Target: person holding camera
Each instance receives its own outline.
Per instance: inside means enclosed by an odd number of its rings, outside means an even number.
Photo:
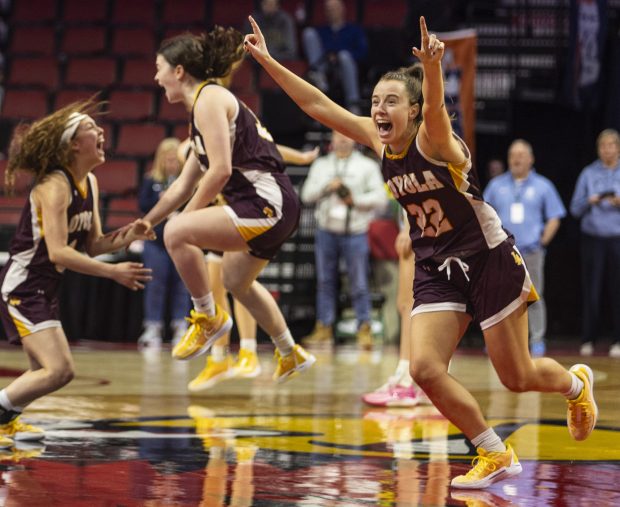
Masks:
[[[355,148],[355,141],[334,130],[330,146],[332,151],[327,155],[317,158],[310,167],[309,173],[301,191],[301,199],[304,204],[315,204],[315,216],[317,220],[317,229],[315,235],[315,250],[317,285],[316,303],[317,319],[314,331],[303,340],[307,345],[329,344],[333,343],[333,325],[336,319],[336,310],[339,285],[339,266],[342,259],[346,265],[349,290],[358,325],[357,342],[363,348],[370,349],[373,343],[370,322],[371,305],[368,284],[369,250],[367,234],[370,220],[387,205],[387,195],[378,163],[364,155]]]
[[[592,356],[594,349],[594,345],[599,329],[599,321],[602,302],[601,296],[605,278],[609,289],[613,322],[612,337],[612,344],[608,352],[611,357],[620,358],[620,293],[617,288],[620,284],[620,134],[615,129],[605,129],[598,135],[597,142],[598,159],[585,167],[578,178],[570,206],[571,214],[581,221],[582,299],[583,303],[582,343],[580,351],[581,356]]]

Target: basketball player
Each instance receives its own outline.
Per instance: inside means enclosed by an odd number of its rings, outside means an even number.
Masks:
[[[312,365],[317,359],[295,343],[274,298],[255,278],[275,255],[281,245],[294,231],[299,220],[300,204],[289,178],[284,173],[284,163],[271,136],[251,111],[217,80],[229,75],[234,64],[243,58],[242,35],[235,30],[217,27],[210,32],[199,36],[183,34],[164,41],[157,53],[155,78],[171,103],[182,102],[190,113],[192,151],[180,176],[145,217],[147,223],[156,224],[187,202],[182,212],[169,221],[164,234],[166,246],[192,298],[194,306],[190,316],[190,327],[172,352],[174,358],[186,359],[206,352],[216,340],[229,331],[232,325],[231,317],[215,302],[202,250],[223,251],[222,276],[224,285],[249,311],[274,342],[278,364],[273,377],[278,383],[287,380],[291,375]],[[208,206],[221,192],[226,202],[224,206]]]
[[[98,106],[90,100],[70,105],[16,132],[11,144],[7,173],[9,186],[16,170],[25,170],[34,174],[35,184],[30,193],[11,243],[9,260],[0,273],[0,319],[10,342],[23,345],[31,368],[0,391],[0,435],[3,440],[39,440],[45,437],[42,430],[21,421],[19,417],[26,406],[34,400],[59,389],[71,381],[74,375],[74,366],[67,340],[59,319],[58,293],[63,271],[67,269],[85,274],[109,278],[132,290],[143,289],[146,281],[150,280],[150,270],[135,262],[108,264],[91,257],[123,248],[136,239],[152,239],[151,235],[138,234],[137,222],[112,233],[103,236],[98,208],[98,190],[96,177],[90,172],[105,161],[103,131],[90,115]]]
[[[383,176],[394,196],[407,212],[415,260],[414,303],[411,326],[411,372],[413,378],[443,415],[462,431],[477,449],[478,454],[467,474],[454,477],[452,487],[478,489],[521,472],[521,466],[511,446],[505,443],[486,422],[476,400],[448,371],[448,363],[473,317],[480,323],[489,356],[503,384],[515,392],[534,391],[562,393],[568,401],[567,423],[570,434],[578,441],[588,437],[596,423],[597,409],[593,395],[593,373],[587,365],[577,364],[568,371],[551,358],[531,359],[528,348],[527,304],[536,300],[537,295],[511,235],[505,232],[496,213],[483,201],[477,176],[473,169],[469,149],[454,133],[444,102],[444,86],[441,62],[445,44],[428,32],[425,20],[420,17],[421,47],[411,49],[422,65],[389,72],[381,77],[372,94],[371,118],[357,116],[337,105],[317,89],[278,63],[270,56],[259,28],[250,17],[253,33],[246,36],[244,46],[294,101],[314,119],[372,148],[382,160]]]

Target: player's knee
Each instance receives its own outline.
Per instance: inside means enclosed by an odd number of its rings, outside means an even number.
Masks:
[[[164,231],[164,243],[168,251],[174,250],[176,248],[181,244],[183,235],[180,233],[180,229],[176,226],[174,222],[170,222],[165,225]]]
[[[529,380],[526,375],[518,372],[514,372],[507,374],[500,374],[499,376],[502,383],[506,388],[513,392],[519,393],[529,391]]]
[[[74,379],[75,375],[74,369],[72,365],[67,364],[60,367],[52,370],[49,374],[49,382],[52,388],[57,389],[61,388],[69,383]]]
[[[421,388],[425,390],[440,378],[443,373],[445,373],[444,369],[439,365],[431,362],[422,357],[420,357],[410,363],[410,372],[413,379]]]

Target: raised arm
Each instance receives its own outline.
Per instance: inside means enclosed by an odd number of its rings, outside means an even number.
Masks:
[[[254,33],[246,35],[244,42],[244,47],[303,111],[316,120],[334,130],[338,131],[360,143],[373,149],[377,154],[381,154],[382,146],[377,137],[374,123],[371,118],[356,116],[330,99],[318,89],[277,62],[269,53],[263,36],[255,20],[250,15],[249,20]]]
[[[422,149],[428,156],[447,162],[460,163],[464,161],[465,157],[461,146],[452,135],[452,127],[450,118],[445,106],[444,84],[441,63],[445,48],[444,44],[433,34],[429,35],[424,16],[420,18],[421,48],[412,48],[413,54],[419,59],[423,66],[424,72],[422,87],[422,93],[424,100],[422,111],[423,121],[421,125],[419,142]]]

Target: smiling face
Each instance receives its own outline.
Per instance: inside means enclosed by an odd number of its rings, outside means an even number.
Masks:
[[[71,141],[71,148],[75,160],[80,164],[90,169],[105,162],[105,158],[104,145],[105,141],[103,129],[97,125],[93,118],[89,116],[81,121]]]
[[[375,124],[378,136],[382,143],[388,145],[393,152],[398,153],[405,147],[413,132],[414,119],[419,115],[420,109],[419,104],[411,105],[409,95],[403,82],[396,80],[381,80],[376,85],[372,95],[371,116]]]
[[[178,65],[179,66],[174,67],[165,59],[163,55],[158,54],[156,58],[156,74],[154,78],[157,83],[160,87],[164,88],[167,100],[171,103],[181,102],[184,96],[182,92],[180,78],[182,74],[182,67]]]

